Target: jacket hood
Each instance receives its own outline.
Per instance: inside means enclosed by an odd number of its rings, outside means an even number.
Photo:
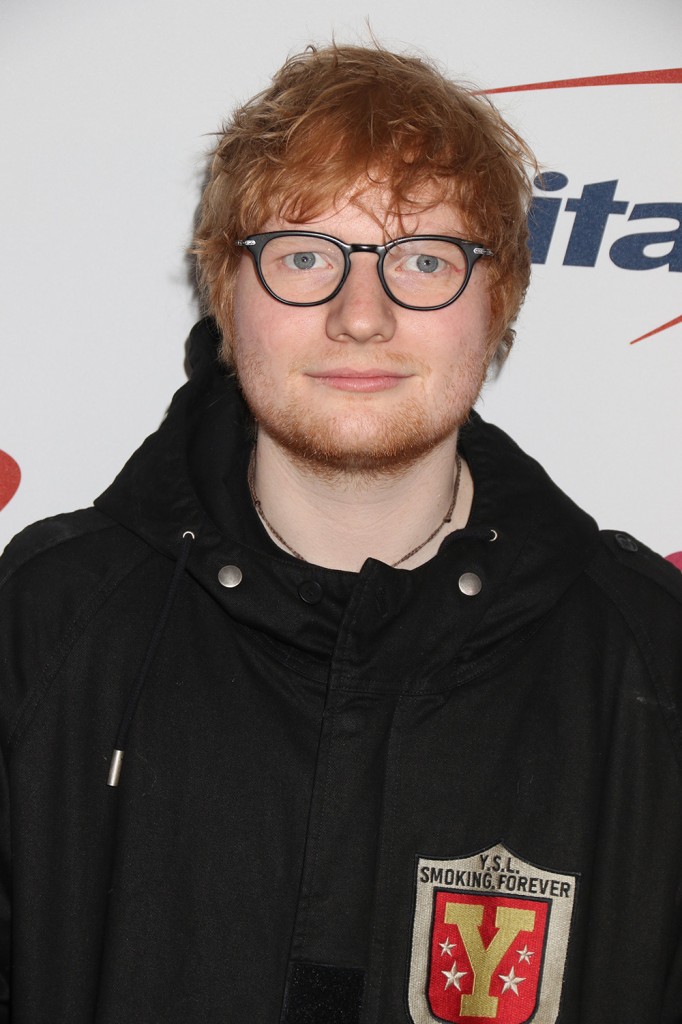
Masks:
[[[249,414],[234,378],[221,367],[217,358],[218,332],[214,322],[205,319],[195,326],[189,340],[190,379],[175,395],[161,428],[145,441],[94,505],[158,552],[175,561],[187,530],[194,535],[186,572],[236,619],[260,634],[276,653],[311,674],[320,674],[332,652],[347,659],[349,674],[359,671],[386,687],[397,674],[420,687],[435,686],[452,679],[453,631],[459,652],[458,673],[480,671],[484,660],[503,658],[512,641],[537,626],[582,572],[594,554],[599,536],[596,526],[507,435],[475,414],[460,434],[460,447],[475,480],[474,502],[468,526],[446,537],[434,559],[408,572],[369,558],[359,574],[317,567],[291,557],[273,544],[252,507],[246,477],[252,434]],[[218,572],[226,565],[238,566],[243,576],[238,588],[226,588],[218,582]],[[478,576],[483,586],[475,596],[464,593],[460,581],[467,572]],[[303,598],[302,585],[313,582],[316,600]],[[428,651],[429,680],[419,675]],[[435,654],[443,646],[443,661]]]

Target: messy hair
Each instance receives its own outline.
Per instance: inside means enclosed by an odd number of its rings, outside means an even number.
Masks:
[[[442,200],[457,206],[469,238],[490,247],[496,255],[488,264],[491,301],[490,348],[501,362],[511,347],[514,336],[512,325],[522,303],[529,279],[530,257],[527,242],[527,213],[531,195],[527,166],[535,166],[531,151],[485,97],[444,77],[434,65],[421,58],[392,53],[377,47],[331,45],[324,48],[311,47],[287,60],[266,89],[238,108],[219,134],[193,245],[205,308],[216,318],[224,336],[223,356],[229,363],[233,316],[234,283],[242,251],[235,241],[260,230],[272,216],[303,224],[331,208],[342,196],[377,185],[386,192],[391,212],[397,217],[421,195],[430,197],[427,206]]]

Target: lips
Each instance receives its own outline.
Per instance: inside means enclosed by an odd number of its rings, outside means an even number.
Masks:
[[[367,393],[391,389],[396,387],[412,374],[406,373],[400,373],[390,369],[374,368],[363,370],[342,367],[316,372],[311,372],[307,375],[324,386],[339,390]]]

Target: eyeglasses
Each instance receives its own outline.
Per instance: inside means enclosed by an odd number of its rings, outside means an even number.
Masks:
[[[494,253],[483,245],[453,237],[437,235],[416,235],[397,239],[382,245],[347,243],[327,234],[299,231],[276,231],[250,235],[236,244],[248,251],[254,259],[260,281],[273,298],[290,306],[315,306],[330,301],[339,293],[350,272],[352,252],[372,253],[378,256],[377,271],[382,287],[391,300],[405,308],[419,310],[435,310],[450,305],[461,295],[469,281],[475,263],[482,257],[493,257]]]

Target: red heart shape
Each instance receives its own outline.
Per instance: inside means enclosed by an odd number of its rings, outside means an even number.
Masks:
[[[13,458],[8,454],[0,449],[0,510],[6,506],[12,498],[18,489],[21,478],[21,471],[19,466]]]

